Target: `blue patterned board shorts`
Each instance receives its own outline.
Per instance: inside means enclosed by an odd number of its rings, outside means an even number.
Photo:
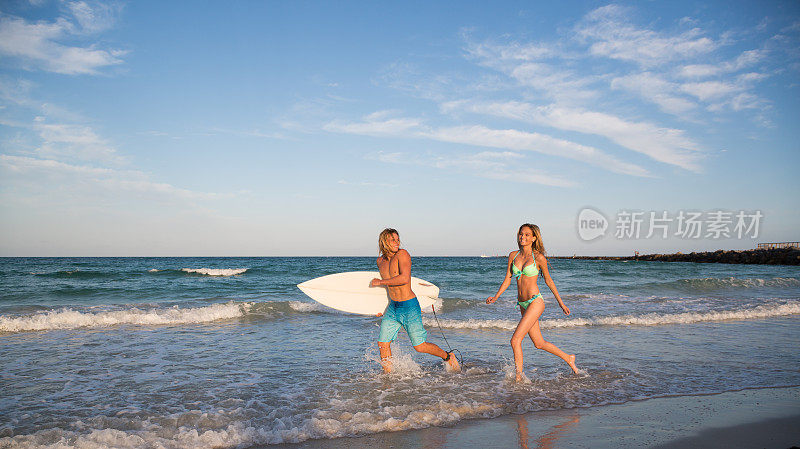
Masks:
[[[422,324],[421,308],[418,299],[415,297],[405,301],[394,301],[390,299],[387,307],[384,313],[380,327],[379,342],[390,342],[394,341],[401,326],[405,329],[411,341],[413,347],[426,342],[427,333]]]

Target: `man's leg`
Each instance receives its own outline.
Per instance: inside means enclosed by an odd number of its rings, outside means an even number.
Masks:
[[[450,353],[449,356],[449,360],[447,360],[448,356],[448,353],[441,349],[438,345],[428,342],[424,342],[414,346],[415,351],[426,353],[442,358],[449,367],[451,371],[460,371],[460,365],[457,359],[454,354]]]
[[[391,307],[387,307],[381,322],[378,343],[382,368],[383,366],[384,373],[388,373],[392,371],[391,352],[391,343],[396,337],[401,325],[396,319],[393,309]]]
[[[390,373],[392,370],[391,351],[390,342],[379,342],[378,343],[381,361],[381,364],[385,373]]]
[[[426,341],[427,337],[427,333],[422,323],[421,310],[417,313],[406,318],[405,327],[413,346],[416,351],[433,355],[445,360],[450,369],[454,371],[460,371],[459,363],[454,355],[450,354],[448,360],[448,353],[443,350],[437,345]]]

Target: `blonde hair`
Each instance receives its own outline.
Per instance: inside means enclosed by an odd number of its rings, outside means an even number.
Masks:
[[[389,236],[393,234],[397,234],[399,240],[399,235],[398,231],[392,228],[386,228],[380,233],[378,241],[378,248],[380,253],[384,258],[388,259],[391,251],[388,245],[388,240]]]
[[[524,223],[519,227],[518,234],[524,227],[528,227],[531,231],[535,239],[532,246],[532,249],[543,255],[546,255],[546,251],[542,241],[540,229],[537,225],[529,223]],[[522,248],[520,246],[520,251]]]

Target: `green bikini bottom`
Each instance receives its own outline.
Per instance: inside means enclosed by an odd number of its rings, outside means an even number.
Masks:
[[[518,304],[521,309],[524,310],[535,300],[542,297],[542,293],[538,293],[526,301],[518,301]]]

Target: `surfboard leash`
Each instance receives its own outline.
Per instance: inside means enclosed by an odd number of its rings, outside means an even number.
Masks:
[[[435,311],[435,305],[432,304],[431,306],[439,329],[442,336],[448,347],[450,353],[459,353],[456,357],[459,363],[463,368],[463,357],[458,349],[453,349],[449,344],[445,336],[441,326],[439,322],[438,317]]]

